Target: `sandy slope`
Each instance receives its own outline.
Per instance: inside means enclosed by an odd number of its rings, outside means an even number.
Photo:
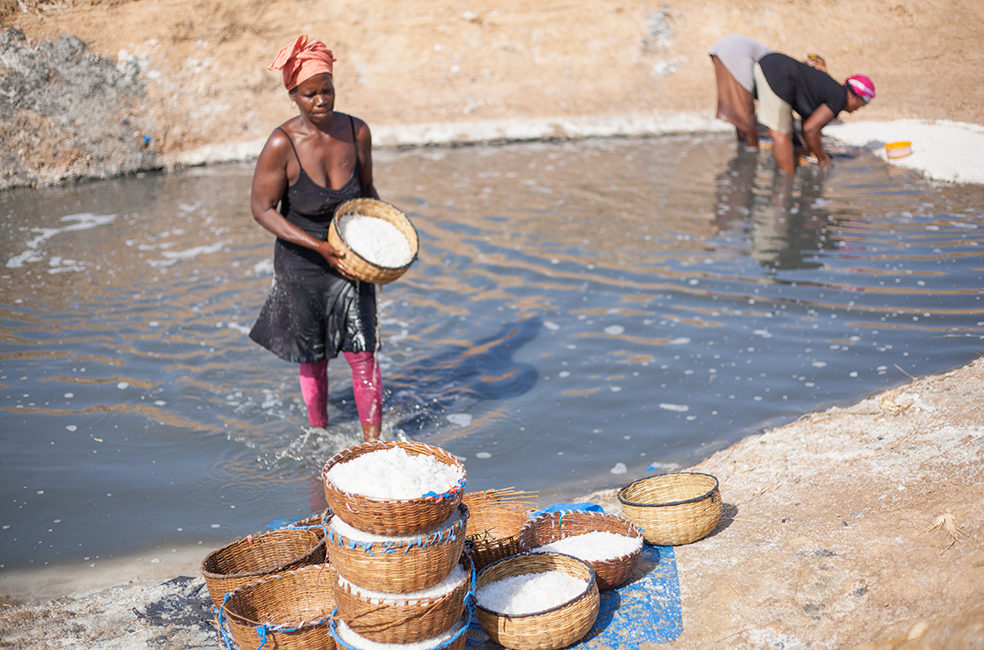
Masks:
[[[339,109],[362,117],[377,131],[426,124],[457,124],[460,138],[468,138],[474,123],[585,117],[608,119],[629,116],[672,121],[682,113],[713,116],[713,72],[705,52],[717,37],[736,30],[795,56],[820,51],[837,78],[864,71],[876,81],[878,99],[845,121],[928,118],[984,124],[984,49],[978,46],[984,27],[984,4],[970,0],[811,2],[804,0],[659,1],[471,0],[467,2],[423,0],[194,0],[0,0],[0,21],[38,43],[76,34],[95,54],[117,64],[138,66],[141,74],[127,113],[141,128],[117,144],[119,157],[153,152],[156,165],[255,154],[256,144],[293,111],[275,74],[265,69],[279,48],[303,32],[323,38],[335,50]],[[79,122],[72,128],[23,106],[12,116],[0,147],[32,159],[33,174],[44,182],[87,172],[99,175],[89,151],[78,146]],[[73,79],[62,79],[55,63],[47,82],[73,92]],[[117,118],[99,107],[92,120]],[[18,137],[33,128],[41,137]],[[97,100],[76,95],[78,103]]]

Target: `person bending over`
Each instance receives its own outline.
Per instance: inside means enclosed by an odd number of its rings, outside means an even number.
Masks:
[[[843,110],[851,113],[868,104],[875,96],[874,83],[865,75],[852,75],[842,85],[826,73],[806,63],[798,61],[784,54],[773,52],[761,58],[753,67],[758,99],[758,120],[768,128],[773,142],[773,155],[779,168],[788,173],[794,173],[796,164],[793,139],[793,110],[801,116],[803,139],[821,168],[828,166],[832,160],[824,151],[821,140],[821,130]]]
[[[748,37],[738,34],[729,34],[719,39],[708,51],[714,67],[717,92],[717,108],[716,117],[735,125],[737,141],[744,143],[748,149],[758,149],[759,145],[754,97],[755,92],[753,70],[755,63],[772,50],[766,46]]]

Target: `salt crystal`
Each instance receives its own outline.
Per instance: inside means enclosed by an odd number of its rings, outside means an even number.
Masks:
[[[400,268],[410,263],[413,258],[413,252],[405,236],[395,225],[384,219],[356,213],[352,213],[339,218],[337,226],[340,235],[347,245],[361,257],[375,265],[388,268]]]
[[[350,591],[373,604],[414,604],[419,601],[427,599],[433,599],[450,593],[464,581],[470,579],[470,574],[462,565],[458,563],[446,579],[438,584],[425,589],[406,593],[389,593],[369,590],[358,586],[339,576],[340,585],[349,587]]]
[[[326,474],[326,478],[338,489],[342,491],[382,499],[415,499],[429,493],[443,494],[454,490],[464,477],[460,467],[447,464],[428,454],[409,454],[398,446],[387,449],[369,452],[333,466]]]
[[[431,529],[406,536],[388,536],[374,534],[357,529],[345,522],[338,516],[332,517],[329,526],[329,532],[333,538],[336,533],[358,543],[371,544],[377,543],[398,544],[408,544],[416,540],[445,532],[453,527],[461,518],[460,511],[456,510],[452,515],[439,525]]]
[[[486,609],[497,613],[514,616],[541,612],[564,604],[574,599],[583,593],[589,582],[561,571],[545,571],[547,572],[523,574],[509,577],[489,583],[476,591],[477,603]]]
[[[336,632],[339,638],[349,646],[358,650],[432,650],[439,647],[457,634],[466,623],[463,616],[460,620],[444,633],[432,638],[410,643],[381,643],[370,640],[356,633],[342,620],[338,620],[336,627]]]
[[[532,552],[555,552],[574,556],[586,562],[595,562],[615,559],[629,555],[641,549],[643,541],[642,537],[631,537],[606,531],[593,531],[593,532],[569,536],[533,549]]]

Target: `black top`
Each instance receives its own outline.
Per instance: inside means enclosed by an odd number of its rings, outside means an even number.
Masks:
[[[839,83],[826,73],[781,53],[769,53],[758,62],[769,85],[775,94],[788,103],[805,120],[822,104],[826,104],[836,117],[846,106],[848,92],[846,86]]]
[[[317,239],[323,240],[327,238],[328,229],[336,207],[345,201],[360,197],[362,193],[359,177],[360,166],[353,119],[349,116],[354,146],[356,146],[356,160],[351,177],[341,188],[337,189],[322,186],[313,181],[304,170],[290,136],[284,131],[294,151],[300,169],[298,179],[288,187],[281,199],[279,211],[289,221]],[[315,280],[327,274],[338,275],[323,256],[313,250],[278,238],[275,248],[274,265],[276,273],[296,281]]]

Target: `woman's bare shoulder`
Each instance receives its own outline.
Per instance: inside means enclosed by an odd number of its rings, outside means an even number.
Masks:
[[[263,147],[261,154],[274,155],[278,157],[282,157],[290,151],[294,139],[291,134],[293,118],[274,128],[269,135]]]
[[[367,122],[357,116],[336,111],[335,116],[344,120],[350,120],[354,127],[355,133],[360,134],[364,130],[368,131],[369,127]]]

